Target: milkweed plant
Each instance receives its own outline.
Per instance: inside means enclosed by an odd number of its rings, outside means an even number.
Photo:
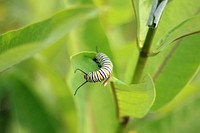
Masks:
[[[21,133],[25,132],[42,133],[46,132],[51,133],[59,133],[63,132],[76,133],[139,133],[198,132],[199,128],[200,94],[199,95],[200,81],[200,71],[199,73],[200,55],[200,11],[200,2],[193,0],[188,1],[178,0],[120,0],[116,1],[86,0],[83,1],[79,0],[74,1],[68,0],[48,1],[35,1],[34,3],[30,0],[25,1],[3,0],[0,4],[0,24],[1,22],[0,40],[0,133]]]

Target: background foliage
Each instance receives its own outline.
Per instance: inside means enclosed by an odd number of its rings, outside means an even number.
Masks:
[[[145,68],[144,77],[141,83],[137,84],[131,84],[139,55],[139,51],[137,45],[142,46],[144,42],[148,28],[146,24],[152,5],[152,0],[133,0],[134,4],[129,0],[56,0],[41,1],[37,0],[0,0],[0,100],[0,133],[27,133],[25,132],[42,133],[47,132],[94,133],[139,132],[137,133],[152,132],[192,132],[194,133],[199,131],[199,112],[200,108],[199,103],[200,74],[199,70],[200,44],[200,27],[199,23],[200,19],[200,2],[193,0],[188,1],[174,0],[169,0],[166,9],[165,9],[153,40],[151,51],[160,53],[149,58]],[[114,64],[113,77],[111,80],[115,86],[119,107],[119,113],[117,109],[116,100],[109,84],[104,88],[100,83],[92,84],[87,84],[81,88],[77,95],[73,96],[74,90],[84,81],[82,73],[73,73],[74,69],[78,67],[88,71],[92,71],[98,68],[91,61],[91,57],[95,51],[97,45],[98,50],[108,55]],[[121,123],[123,116],[131,116],[129,123],[125,126]],[[118,119],[118,113],[121,117]]]

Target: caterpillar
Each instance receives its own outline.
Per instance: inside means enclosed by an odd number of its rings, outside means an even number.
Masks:
[[[88,82],[102,82],[103,80],[103,85],[106,85],[107,82],[111,76],[113,67],[113,65],[111,61],[107,55],[103,53],[101,53],[97,51],[96,57],[93,59],[97,64],[99,68],[99,70],[93,72],[89,72],[87,73],[82,70],[78,68],[75,71],[76,74],[76,71],[79,71],[83,73],[84,74],[84,78],[86,81],[81,84],[76,90],[74,94],[74,96],[75,96],[77,92],[82,86]]]

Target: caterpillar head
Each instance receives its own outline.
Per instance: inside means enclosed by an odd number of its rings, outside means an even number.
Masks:
[[[84,79],[87,80],[87,78],[88,74],[84,74]]]

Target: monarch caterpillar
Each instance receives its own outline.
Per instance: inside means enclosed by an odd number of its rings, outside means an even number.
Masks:
[[[76,90],[74,94],[75,96],[76,94],[80,87],[81,87],[88,82],[99,82],[104,81],[103,84],[103,85],[107,85],[106,84],[110,77],[112,72],[113,66],[113,65],[109,58],[106,54],[102,53],[101,53],[97,51],[96,57],[93,60],[98,64],[99,68],[99,70],[93,72],[89,72],[87,73],[80,69],[79,68],[75,70],[75,74],[77,70],[78,71],[79,71],[83,73],[84,74],[84,78],[86,81],[79,86]]]

